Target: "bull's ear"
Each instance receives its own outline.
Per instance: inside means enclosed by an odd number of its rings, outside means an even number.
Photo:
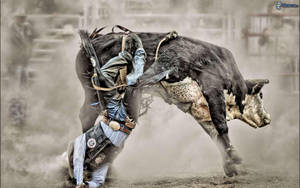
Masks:
[[[269,83],[269,80],[265,79],[258,79],[256,80],[246,80],[246,84],[248,89],[248,94],[255,94],[259,93],[264,85]]]

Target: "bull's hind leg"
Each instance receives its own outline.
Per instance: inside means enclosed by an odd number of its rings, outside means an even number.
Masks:
[[[89,61],[89,59],[84,55],[83,51],[80,51],[77,56],[76,61],[76,73],[79,79],[84,90],[84,102],[80,110],[79,115],[82,127],[82,132],[85,132],[92,127],[93,127],[96,120],[99,114],[103,109],[102,109],[101,105],[96,105],[92,106],[91,104],[98,102],[98,99],[97,94],[93,87],[91,82],[91,78],[93,73],[93,68]]]
[[[90,105],[98,101],[97,95],[94,89],[84,88],[85,92],[85,99],[83,104],[81,108],[80,109],[79,117],[81,122],[82,127],[82,131],[83,133],[87,131],[89,129],[94,126],[96,120],[101,111],[101,108],[99,104],[95,106]]]

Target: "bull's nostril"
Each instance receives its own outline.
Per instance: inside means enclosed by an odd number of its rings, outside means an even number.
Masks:
[[[267,118],[268,119],[264,119],[264,121],[265,125],[266,125],[270,124],[271,120]]]

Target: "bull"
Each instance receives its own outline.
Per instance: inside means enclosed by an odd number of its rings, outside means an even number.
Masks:
[[[245,80],[239,71],[236,63],[231,52],[227,49],[213,44],[187,37],[180,36],[161,45],[156,58],[156,51],[161,39],[165,37],[167,33],[144,33],[140,32],[136,33],[141,39],[147,55],[144,73],[139,79],[139,83],[143,86],[141,92],[161,97],[169,104],[174,104],[183,112],[191,114],[216,144],[222,156],[224,171],[227,176],[237,175],[236,165],[241,163],[241,159],[231,145],[228,133],[227,121],[235,119],[238,119],[255,128],[263,127],[271,123],[270,115],[264,109],[261,90],[264,85],[270,82],[266,79],[254,80]],[[91,78],[93,74],[93,68],[87,57],[83,48],[81,48],[78,53],[76,59],[76,71],[85,93],[85,99],[79,114],[83,132],[89,129],[94,123],[100,112],[104,110],[101,106],[95,107],[90,105],[98,101],[97,94],[91,83]],[[122,37],[127,34],[125,32],[101,34],[96,32],[91,34],[91,40],[101,65],[104,65],[111,58],[118,55],[122,47]],[[135,50],[130,40],[126,41],[126,50],[132,52]],[[159,79],[152,79],[156,76],[168,72],[164,76]],[[133,66],[128,65],[129,72]],[[151,84],[148,80],[152,80]]]

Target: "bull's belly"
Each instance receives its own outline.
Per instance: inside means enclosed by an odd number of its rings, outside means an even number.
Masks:
[[[197,121],[204,122],[211,121],[211,118],[208,104],[202,92],[201,87],[197,83],[197,82],[188,77],[183,80],[179,82],[170,83],[163,81],[161,83],[167,93],[168,97],[170,97],[173,104],[178,105],[176,106],[185,105],[186,112],[189,112]],[[231,120],[235,118],[237,112],[237,108],[233,108],[235,104],[234,96],[227,94],[227,90],[224,90],[225,97],[226,101],[226,119]]]

